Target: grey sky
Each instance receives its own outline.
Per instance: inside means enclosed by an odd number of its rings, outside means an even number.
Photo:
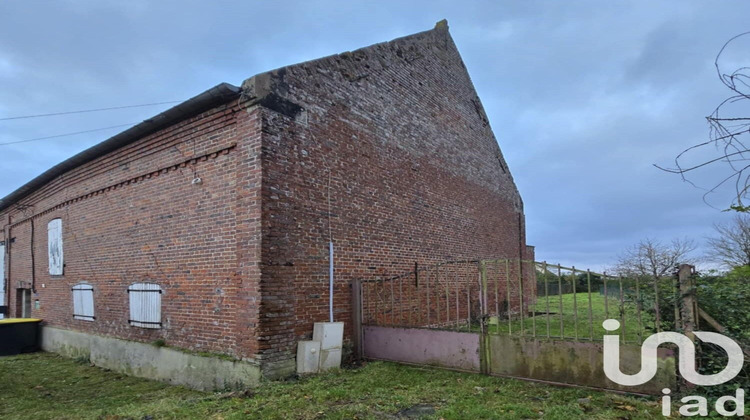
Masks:
[[[186,99],[221,82],[237,84],[254,74],[282,66],[353,49],[431,28],[435,22],[446,17],[525,202],[529,243],[537,246],[537,259],[597,269],[611,263],[622,249],[646,236],[666,240],[687,235],[702,244],[714,224],[732,217],[702,203],[702,192],[652,167],[653,163],[669,165],[677,152],[708,137],[705,118],[728,93],[716,76],[712,63],[719,48],[732,36],[749,30],[750,3],[742,1],[586,2],[532,1],[442,2],[358,2],[142,1],[70,1],[7,1],[0,3],[0,118],[22,115]],[[0,147],[0,197],[7,194],[56,163],[118,132],[116,130]],[[25,120],[0,121],[0,143],[141,121],[169,107],[164,106]],[[704,179],[715,179],[716,173],[708,171]],[[717,207],[729,204],[718,199]]]

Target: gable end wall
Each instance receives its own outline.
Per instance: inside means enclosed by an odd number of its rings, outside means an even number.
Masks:
[[[250,96],[274,95],[276,103],[285,101],[299,106],[263,110],[262,257],[262,299],[259,330],[259,357],[269,365],[287,363],[294,355],[296,341],[311,338],[313,322],[328,321],[328,253],[329,231],[335,245],[335,321],[345,321],[347,340],[351,332],[350,281],[398,275],[412,270],[416,261],[421,265],[456,259],[527,257],[522,201],[461,59],[445,27],[351,52],[285,68],[249,79],[242,88]]]

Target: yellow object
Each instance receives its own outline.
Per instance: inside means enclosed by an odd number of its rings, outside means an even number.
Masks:
[[[23,323],[40,322],[42,321],[42,319],[28,318],[8,318],[6,319],[0,319],[0,325],[5,324]]]

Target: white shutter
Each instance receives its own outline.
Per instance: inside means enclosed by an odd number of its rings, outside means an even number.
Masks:
[[[131,325],[146,328],[161,328],[161,297],[162,291],[159,285],[150,283],[134,283],[128,289],[130,309],[130,317],[129,321]]]
[[[95,321],[94,310],[93,286],[85,283],[75,285],[72,289],[73,303],[73,313],[74,319],[90,321]]]
[[[63,253],[62,230],[62,223],[61,219],[54,219],[48,223],[48,247],[49,269],[49,275],[63,275]]]
[[[4,306],[6,304],[5,297],[5,245],[0,243],[0,306]],[[4,314],[0,313],[0,319],[4,319]]]

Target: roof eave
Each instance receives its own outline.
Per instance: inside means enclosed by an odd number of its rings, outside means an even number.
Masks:
[[[4,210],[31,194],[38,189],[64,173],[136,141],[146,136],[213,107],[239,97],[240,93],[239,87],[226,83],[222,83],[194,97],[171,108],[77,154],[49,169],[9,194],[0,200],[0,211]]]

